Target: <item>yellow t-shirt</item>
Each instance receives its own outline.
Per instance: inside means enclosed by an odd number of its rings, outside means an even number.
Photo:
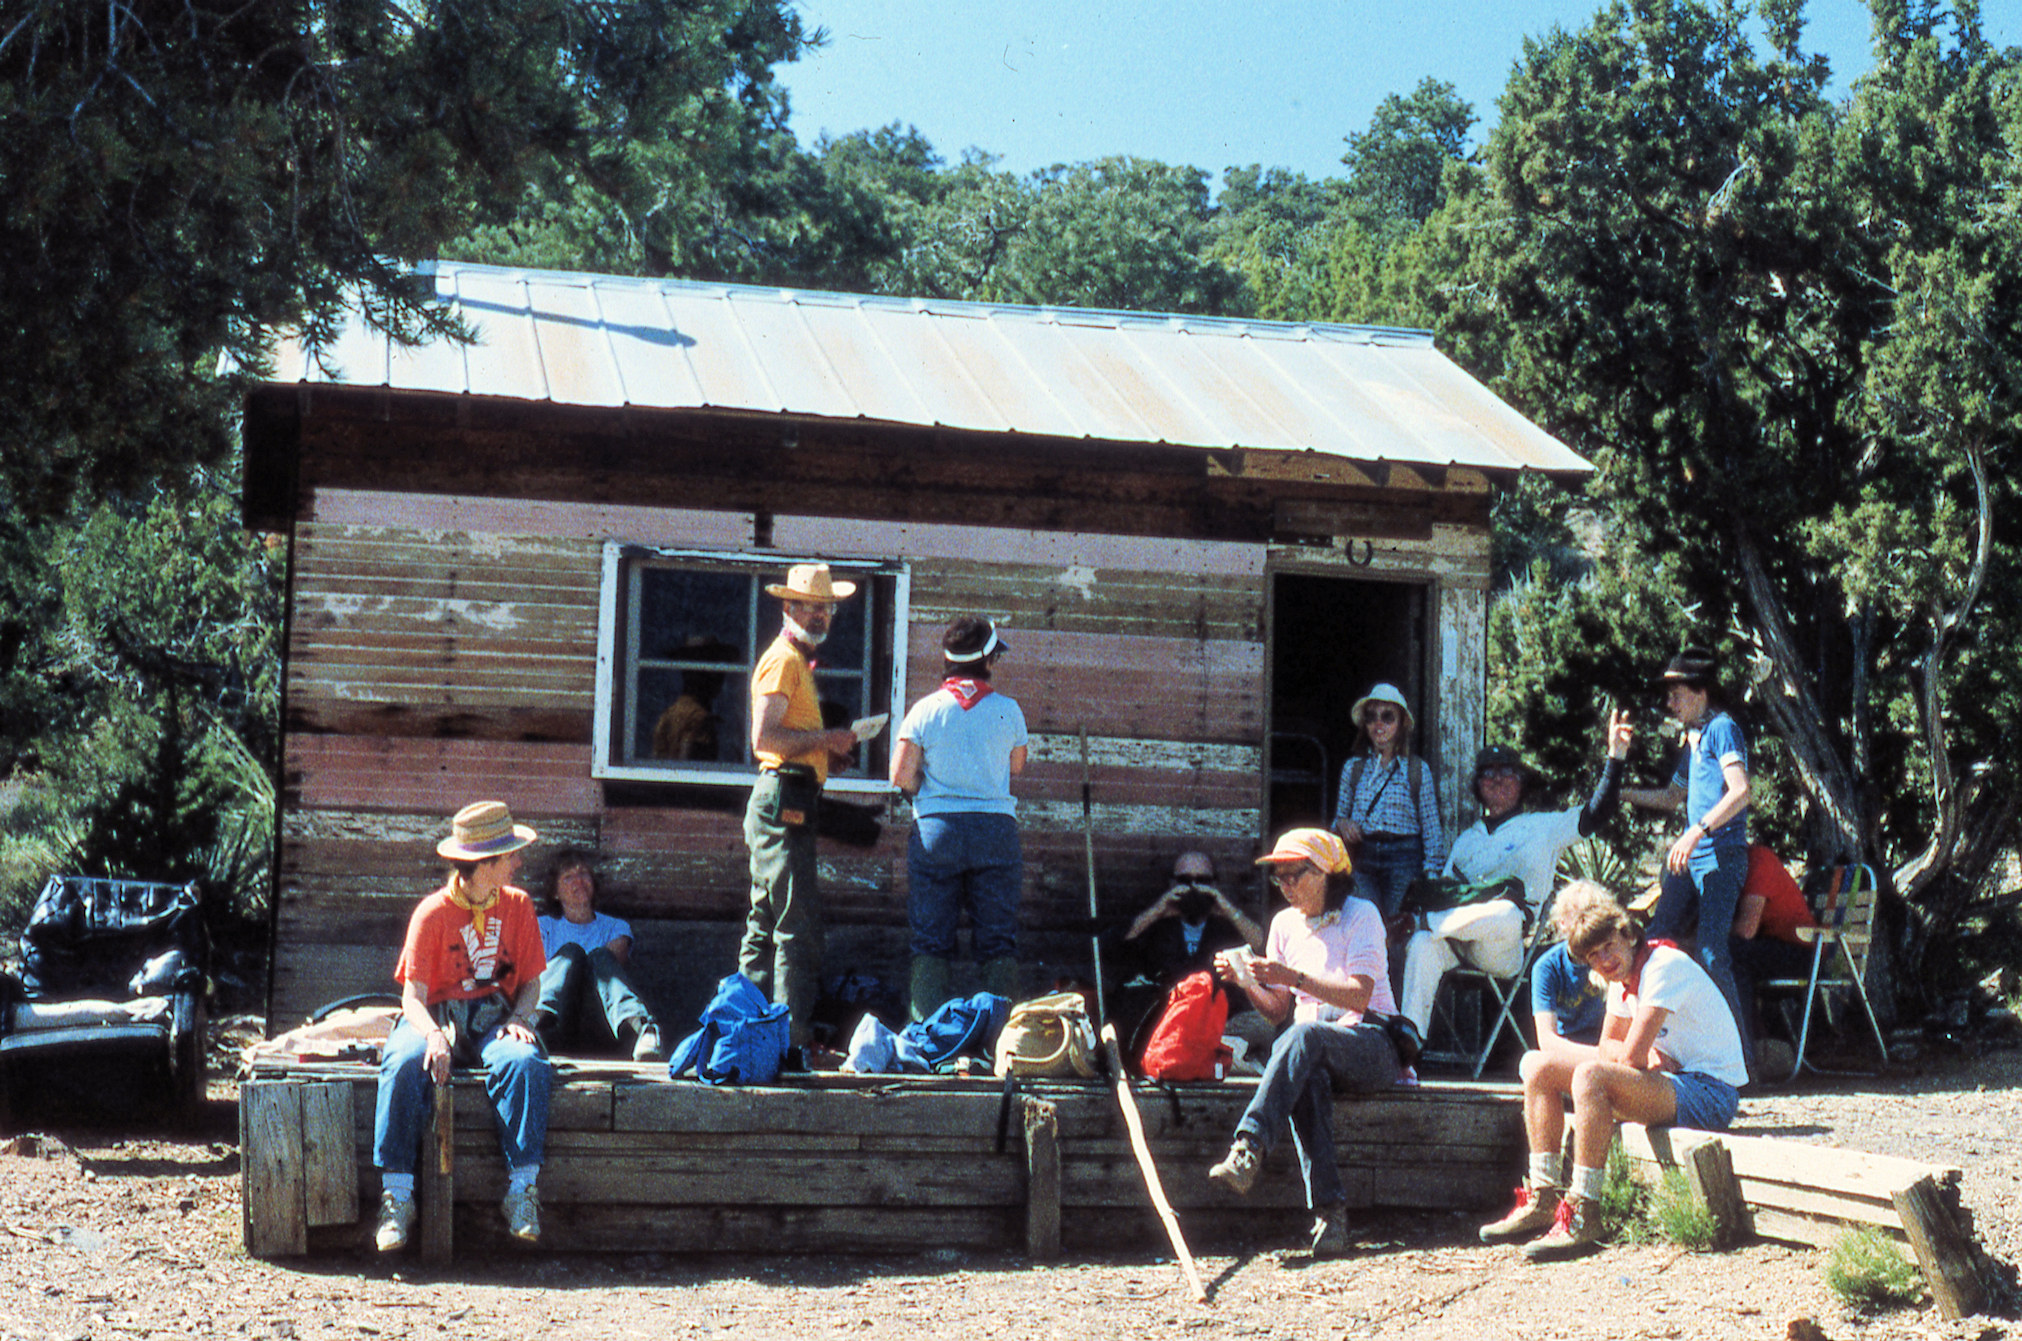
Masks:
[[[790,730],[819,730],[822,726],[822,718],[814,686],[814,675],[805,657],[782,634],[770,645],[753,671],[751,682],[751,713],[754,724],[762,718],[764,696],[781,693],[787,697],[787,707],[780,725]],[[825,749],[818,747],[809,753],[785,757],[759,750],[756,755],[762,765],[776,768],[784,763],[806,764],[814,769],[818,780],[825,783],[830,755]]]

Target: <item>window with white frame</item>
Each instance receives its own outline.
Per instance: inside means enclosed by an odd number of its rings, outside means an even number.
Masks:
[[[746,785],[756,763],[750,747],[749,685],[751,670],[780,630],[780,601],[764,592],[798,557],[661,550],[611,543],[605,546],[593,776],[607,779]],[[827,561],[836,579],[857,581],[859,592],[836,608],[829,635],[815,654],[815,684],[825,718],[832,726],[902,709],[904,646],[907,586],[904,565]],[[833,790],[886,790],[890,727],[859,750],[848,767],[831,769]]]

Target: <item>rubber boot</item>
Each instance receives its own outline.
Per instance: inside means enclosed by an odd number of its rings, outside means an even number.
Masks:
[[[951,996],[951,964],[947,958],[916,954],[911,960],[910,975],[910,1017],[913,1022],[920,1022],[928,1017]]]
[[[983,990],[1003,997],[1008,1001],[1015,1003],[1019,1000],[1019,966],[1015,958],[1005,957],[985,961],[980,967],[980,974]]]

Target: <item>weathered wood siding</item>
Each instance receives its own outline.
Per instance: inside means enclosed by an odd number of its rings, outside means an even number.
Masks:
[[[607,904],[631,918],[735,924],[747,899],[740,788],[723,787],[715,805],[611,804],[590,774],[602,539],[742,551],[754,548],[751,515],[322,490],[296,528],[274,1010],[285,1021],[338,994],[384,988],[408,910],[440,876],[432,845],[455,807],[478,796],[499,796],[550,839],[595,845],[610,857]],[[1102,909],[1121,916],[1154,891],[1178,848],[1199,844],[1239,870],[1260,827],[1263,546],[778,517],[771,538],[779,552],[906,559],[911,569],[911,623],[906,642],[908,701],[939,681],[939,631],[956,612],[987,612],[1004,620],[1013,649],[999,681],[1025,708],[1033,734],[1030,766],[1018,786],[1029,872],[1025,919],[1041,957],[1086,942],[1046,934],[1086,916],[1081,737],[1086,732]],[[885,802],[883,838],[870,850],[823,842],[824,888],[834,924],[876,928],[887,974],[904,962],[905,811]]]

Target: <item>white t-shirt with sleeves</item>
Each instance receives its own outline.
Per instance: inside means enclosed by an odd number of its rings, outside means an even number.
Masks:
[[[1640,1006],[1654,1006],[1668,1011],[1654,1044],[1656,1050],[1677,1062],[1680,1070],[1705,1074],[1739,1087],[1749,1083],[1737,1025],[1725,998],[1702,967],[1690,956],[1668,945],[1654,946],[1641,972],[1637,994],[1628,994],[1625,984],[1609,984],[1608,1014],[1633,1019]]]

